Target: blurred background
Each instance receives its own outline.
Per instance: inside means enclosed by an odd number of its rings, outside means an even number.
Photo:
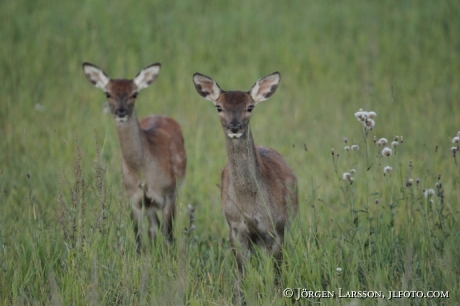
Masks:
[[[459,228],[456,224],[458,217],[460,169],[451,153],[452,140],[460,129],[460,3],[456,1],[300,1],[251,0],[247,1],[90,1],[19,0],[0,2],[0,199],[0,235],[2,272],[0,278],[0,304],[59,304],[114,303],[104,293],[109,287],[121,291],[121,304],[141,304],[159,300],[153,290],[144,301],[132,297],[141,289],[115,282],[120,273],[127,273],[126,280],[141,284],[144,259],[135,258],[129,213],[129,203],[121,193],[120,152],[112,115],[103,113],[105,95],[87,82],[81,67],[82,62],[89,62],[101,68],[112,78],[133,78],[141,68],[159,61],[163,67],[155,84],[140,93],[136,105],[138,118],[153,114],[164,114],[175,118],[182,125],[188,158],[187,174],[178,199],[177,235],[182,239],[182,230],[189,221],[187,204],[195,206],[196,243],[200,246],[193,257],[208,258],[215,268],[191,265],[183,275],[183,290],[166,302],[174,304],[201,304],[200,296],[224,304],[231,300],[231,289],[223,289],[232,272],[215,272],[234,269],[234,262],[222,262],[229,253],[225,221],[220,210],[220,173],[226,162],[224,138],[215,108],[197,94],[192,82],[193,73],[198,72],[213,77],[224,90],[249,90],[257,79],[275,71],[281,72],[281,83],[275,95],[255,109],[250,123],[255,142],[278,150],[298,175],[300,200],[299,231],[306,235],[317,234],[317,242],[327,244],[330,251],[345,248],[339,240],[353,241],[349,233],[362,228],[352,222],[362,209],[370,222],[365,233],[372,232],[372,214],[391,225],[391,238],[385,236],[389,247],[402,249],[401,259],[424,250],[429,268],[413,267],[415,287],[431,287],[441,279],[453,280],[444,290],[458,289],[458,259],[451,257],[430,263],[427,258],[447,253],[446,244],[455,250]],[[324,253],[311,250],[308,241],[305,249],[297,250],[290,264],[301,274],[284,277],[299,286],[317,283],[327,289],[333,282],[321,272],[296,268],[293,262],[307,260],[307,253],[324,259]],[[105,287],[100,279],[95,294],[89,287],[71,288],[83,278],[89,283],[105,276],[98,269],[116,260],[122,268],[111,270],[111,279],[120,286]],[[101,248],[103,238],[91,238],[101,209],[97,181],[105,186],[107,241]],[[440,173],[443,185],[442,200],[437,190],[435,218],[430,219],[422,189],[434,188]],[[389,159],[382,158],[372,138],[393,140],[397,135],[405,138]],[[367,135],[353,114],[360,109],[377,112],[375,128]],[[440,242],[428,252],[424,241],[417,245],[407,244],[415,228]],[[79,242],[89,239],[86,247],[72,249],[62,232],[73,224],[78,228]],[[382,288],[409,286],[399,273],[381,282]],[[403,190],[409,178],[422,180],[412,198]],[[80,262],[82,276],[58,270],[72,262]],[[123,245],[129,259],[112,259],[121,249],[109,246],[114,240]],[[341,180],[342,173],[356,168],[355,182],[351,185]],[[420,224],[446,224],[438,236]],[[344,137],[361,148],[355,152],[345,152]],[[450,277],[436,271],[436,262],[449,265]],[[196,277],[223,282],[210,290],[205,281],[193,282]],[[41,267],[43,273],[33,272],[27,265],[32,262]],[[421,205],[425,214],[418,219],[413,205]],[[366,287],[358,277],[350,276],[349,283]],[[382,176],[385,165],[393,166],[393,175]],[[396,260],[379,255],[378,260],[392,265]],[[79,187],[80,197],[74,201],[79,178],[85,182]],[[341,250],[338,263],[350,260]],[[176,258],[173,267],[181,271],[181,260]],[[126,272],[130,264],[140,269],[135,272]],[[146,276],[153,288],[159,285]],[[424,270],[436,275],[430,280]]]

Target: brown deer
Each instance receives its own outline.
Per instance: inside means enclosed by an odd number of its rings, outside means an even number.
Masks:
[[[169,241],[173,241],[173,221],[175,214],[175,205],[178,187],[185,175],[186,167],[186,156],[183,137],[180,126],[176,121],[165,116],[150,116],[138,121],[134,107],[138,93],[141,89],[146,88],[155,81],[159,73],[161,65],[157,63],[143,68],[132,80],[124,79],[110,79],[100,68],[88,63],[83,63],[83,70],[89,82],[104,91],[114,118],[122,154],[122,171],[124,185],[132,203],[131,217],[134,222],[134,228],[138,253],[140,252],[141,244],[140,224],[143,218],[143,206],[149,221],[149,235],[152,240],[156,240],[157,230],[160,224],[157,214],[158,210],[163,213],[162,224],[162,232]]]
[[[230,243],[236,258],[239,272],[243,273],[245,261],[252,249],[253,245],[265,246],[274,259],[276,270],[279,276],[285,229],[289,223],[290,218],[294,217],[298,211],[298,201],[297,180],[295,175],[279,153],[269,148],[255,146],[249,124],[252,111],[258,103],[268,99],[277,89],[280,79],[280,74],[275,72],[258,80],[249,92],[235,91],[223,91],[212,78],[198,73],[194,74],[193,79],[197,92],[203,97],[213,102],[217,109],[226,141],[226,148],[228,161],[222,173],[221,193],[223,212],[229,226],[230,238]],[[238,278],[235,288],[240,291]]]

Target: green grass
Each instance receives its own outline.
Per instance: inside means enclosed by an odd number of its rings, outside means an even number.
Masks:
[[[257,79],[274,71],[281,71],[281,84],[274,96],[255,109],[251,124],[256,143],[277,149],[294,169],[299,181],[300,212],[287,235],[281,288],[275,288],[271,261],[263,255],[252,258],[242,286],[249,305],[282,305],[292,303],[281,295],[284,287],[314,290],[373,290],[388,294],[388,290],[449,291],[449,299],[394,299],[398,305],[455,305],[460,298],[460,259],[459,238],[460,166],[451,155],[452,139],[460,129],[459,97],[460,93],[460,4],[456,1],[234,1],[225,4],[218,1],[89,1],[71,2],[18,0],[0,2],[0,90],[2,94],[0,116],[0,303],[4,305],[231,305],[236,264],[229,248],[227,225],[220,209],[220,173],[225,164],[224,137],[213,105],[196,94],[192,81],[194,71],[214,77],[223,89],[249,90]],[[104,95],[87,83],[80,65],[85,61],[96,64],[113,77],[132,77],[147,64],[162,62],[162,70],[156,83],[139,95],[136,108],[139,118],[153,113],[171,115],[182,125],[188,157],[187,175],[178,197],[175,233],[177,240],[173,246],[156,248],[137,256],[129,214],[130,207],[120,181],[120,152],[112,117],[102,113]],[[382,305],[390,302],[374,299],[303,299],[295,304],[352,305]],[[401,134],[405,140],[389,158],[382,157],[372,137],[392,139]],[[360,108],[377,113],[375,128],[366,136],[353,115]],[[188,235],[183,230],[189,227],[188,204],[193,204],[195,229]],[[356,168],[353,185],[342,179],[342,173]],[[343,138],[361,147],[358,151],[345,152]],[[423,197],[423,188],[436,190],[432,198]],[[383,166],[391,165],[393,173],[383,176]],[[435,188],[440,173],[442,188]],[[411,177],[415,184],[405,187]]]

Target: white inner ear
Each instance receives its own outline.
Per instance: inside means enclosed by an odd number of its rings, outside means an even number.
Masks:
[[[133,81],[136,85],[138,88],[138,90],[145,88],[146,88],[152,84],[156,79],[159,73],[160,69],[160,65],[152,65],[140,71],[137,76],[133,79]]]
[[[203,75],[198,75],[198,74],[194,76],[194,81],[195,85],[199,85],[201,86],[201,90],[204,95],[204,99],[205,98],[211,101],[215,104],[221,93],[221,90],[215,81],[211,78],[207,77]]]
[[[258,80],[251,89],[250,94],[254,102],[258,103],[259,102],[267,100],[276,90],[277,86],[278,86],[280,81],[280,77],[279,73],[274,73],[269,75]]]
[[[99,88],[104,89],[108,83],[109,83],[110,79],[102,70],[94,66],[89,65],[85,65],[87,66],[84,66],[84,71],[87,78],[94,86]]]

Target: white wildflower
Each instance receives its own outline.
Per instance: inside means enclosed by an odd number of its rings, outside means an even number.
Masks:
[[[379,145],[383,145],[383,146],[387,144],[388,142],[389,141],[385,138],[380,138],[377,143]]]
[[[350,147],[348,146],[346,146],[344,147],[345,151],[349,151],[350,149]]]
[[[408,179],[406,183],[406,187],[411,187],[412,186],[414,181],[413,180],[411,177],[410,179]]]
[[[366,129],[371,130],[372,130],[372,129],[375,125],[375,121],[372,119],[369,118],[365,120],[364,124]]]
[[[354,114],[354,115],[357,119],[357,120],[361,122],[368,118],[368,112],[364,111],[363,112],[361,108],[359,111]]]
[[[393,141],[391,144],[392,147],[395,148],[399,145],[398,141]]]
[[[344,174],[343,172],[342,179],[345,180],[349,180],[351,178],[351,174],[346,172]]]
[[[385,156],[389,157],[392,153],[392,149],[387,147],[386,147],[382,150],[381,154],[384,156]]]
[[[451,149],[451,153],[454,158],[456,156],[457,148],[458,147],[452,147]]]
[[[355,174],[356,172],[356,170],[355,169],[351,169],[350,172],[351,174]]]
[[[457,136],[452,139],[452,143],[454,143],[459,144],[460,142],[460,137],[458,136]]]
[[[358,112],[354,113],[354,115],[358,121],[359,121],[363,124],[367,131],[368,130],[373,130],[371,129],[375,126],[375,122],[373,119],[376,115],[376,113],[372,111],[368,112],[369,111],[363,111],[361,108]]]
[[[425,197],[430,197],[434,195],[435,195],[435,191],[432,189],[425,189],[423,193]]]
[[[352,144],[351,149],[355,151],[358,150],[359,150],[359,146],[357,145],[353,145]]]
[[[392,169],[393,168],[389,166],[385,166],[387,167],[384,167],[383,172],[386,173],[391,173]]]

